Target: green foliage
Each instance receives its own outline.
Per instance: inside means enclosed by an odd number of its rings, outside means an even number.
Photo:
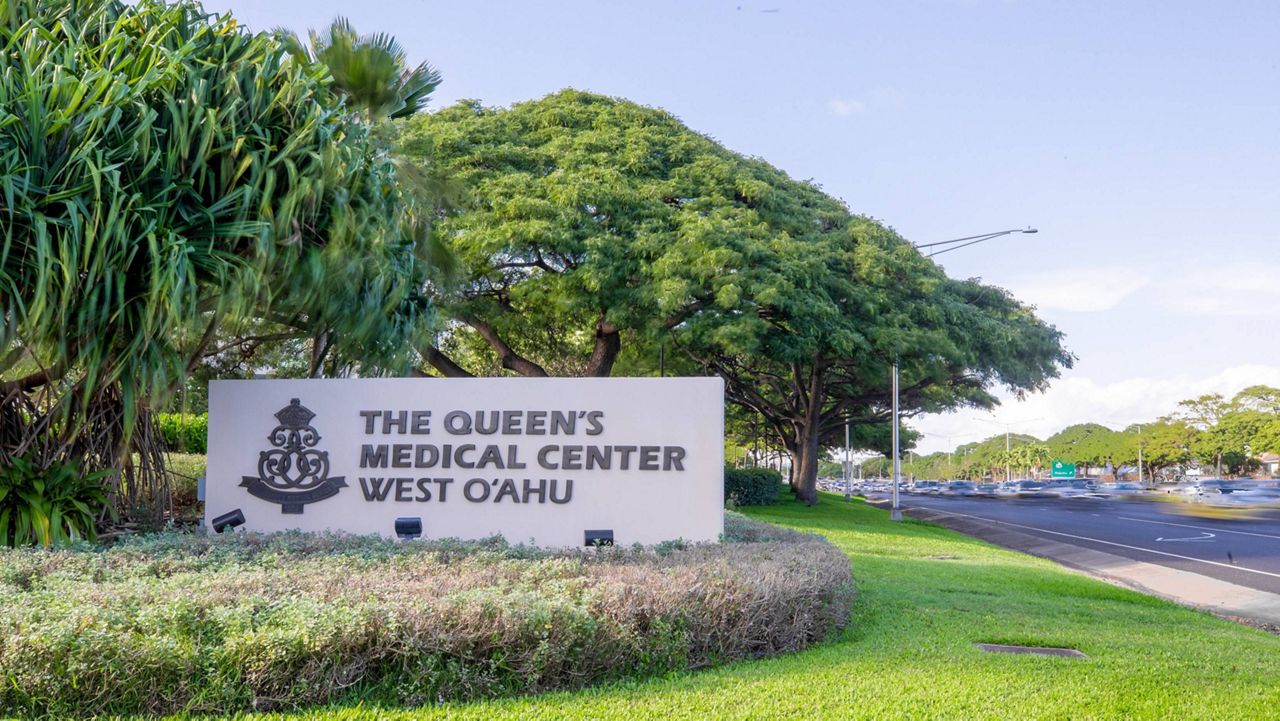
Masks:
[[[96,536],[95,520],[108,504],[102,479],[105,473],[83,474],[75,463],[58,463],[42,469],[26,457],[16,457],[0,468],[0,545],[12,547],[16,546],[37,545],[44,547],[63,546],[78,540],[94,540]]]
[[[285,42],[294,56],[306,62],[319,62],[329,69],[337,89],[347,97],[349,106],[373,120],[409,117],[425,108],[429,96],[441,83],[440,73],[424,62],[411,70],[406,68],[406,53],[393,36],[383,33],[360,36],[346,19],[340,17],[333,22],[324,34],[313,31],[309,33],[310,49],[306,48],[295,35],[284,34]]]
[[[1109,462],[1115,464],[1126,463],[1130,460],[1126,452],[1123,434],[1096,423],[1084,423],[1070,426],[1049,437],[1046,442],[1053,457],[1079,465],[1099,466]]]
[[[396,167],[334,90],[325,67],[291,57],[275,35],[245,32],[228,16],[208,16],[196,2],[145,0],[131,7],[115,0],[13,0],[1,5],[0,42],[17,64],[0,77],[0,209],[5,217],[0,258],[1,372],[8,372],[17,359],[34,358],[54,376],[47,385],[64,418],[89,416],[85,406],[103,397],[117,398],[126,437],[140,408],[160,405],[183,381],[197,349],[213,330],[269,316],[330,334],[341,351],[377,368],[398,366],[407,340],[423,331],[421,216],[397,189]],[[59,424],[71,434],[88,432],[82,423]]]
[[[0,715],[67,717],[185,712],[227,716],[234,712],[342,702],[410,706],[575,688],[603,681],[641,677],[794,651],[822,640],[849,622],[853,591],[848,558],[819,537],[778,529],[738,516],[726,521],[727,544],[667,544],[661,549],[629,548],[553,551],[506,545],[499,540],[397,543],[374,537],[304,534],[151,535],[102,549],[55,552],[0,551]]]
[[[782,476],[778,471],[766,468],[742,468],[726,467],[724,474],[724,494],[727,502],[731,500],[736,506],[767,505],[776,502],[782,481]]]
[[[179,453],[196,454],[207,454],[208,414],[180,414],[156,414],[157,426],[166,450]]]
[[[472,188],[470,203],[435,227],[453,241],[468,277],[448,306],[457,324],[424,354],[440,373],[610,375],[625,343],[652,359],[659,344],[678,350],[684,372],[721,375],[730,401],[764,415],[764,433],[798,460],[797,488],[811,495],[822,446],[839,446],[846,423],[879,427],[875,445],[884,443],[890,365],[900,362],[907,413],[995,403],[989,389],[999,384],[1019,392],[1041,389],[1072,357],[1061,348],[1061,334],[1001,289],[951,279],[891,230],[870,218],[859,217],[811,183],[797,181],[761,160],[742,156],[687,128],[668,113],[612,98],[570,90],[496,110],[469,101],[411,121],[401,138],[403,154],[454,174]]]

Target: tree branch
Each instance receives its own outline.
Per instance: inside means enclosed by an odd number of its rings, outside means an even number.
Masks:
[[[541,366],[515,352],[497,333],[488,323],[474,318],[466,318],[462,320],[473,328],[490,346],[497,353],[503,367],[526,377],[547,377],[550,375]]]
[[[433,345],[430,345],[420,351],[426,361],[441,374],[446,377],[475,377],[464,369]]]

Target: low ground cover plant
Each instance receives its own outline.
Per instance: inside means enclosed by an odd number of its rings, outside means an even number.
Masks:
[[[52,463],[43,468],[28,457],[14,457],[0,469],[0,546],[39,545],[45,547],[67,544],[80,539],[94,540],[96,533],[96,518],[102,514],[107,505],[106,489],[102,481],[103,473],[83,474],[77,464],[65,462]]]
[[[817,536],[786,531],[730,514],[724,544],[667,543],[655,548],[546,551],[494,541],[393,543],[379,538],[293,534],[212,536],[168,532],[132,539],[111,548],[0,551],[0,713],[64,715],[115,713],[213,712],[294,707],[355,699],[386,704],[407,705],[574,688],[609,679],[640,677],[799,650],[845,627],[854,597],[848,557]]]

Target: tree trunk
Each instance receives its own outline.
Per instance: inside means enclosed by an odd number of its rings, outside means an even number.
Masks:
[[[809,505],[817,504],[816,486],[819,464],[821,459],[820,434],[816,425],[797,426],[795,443],[792,452],[792,486],[799,500]]]
[[[590,377],[608,377],[621,350],[620,333],[617,327],[605,321],[602,313],[600,318],[597,322],[595,330],[595,341],[592,353],[587,365],[584,375]]]

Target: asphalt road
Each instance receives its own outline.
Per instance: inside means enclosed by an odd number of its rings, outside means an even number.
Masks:
[[[1190,517],[1176,513],[1171,504],[1126,500],[998,499],[903,495],[900,501],[904,508],[929,508],[986,520],[1027,534],[1204,575],[1259,590],[1280,594],[1280,519],[1227,520]]]

